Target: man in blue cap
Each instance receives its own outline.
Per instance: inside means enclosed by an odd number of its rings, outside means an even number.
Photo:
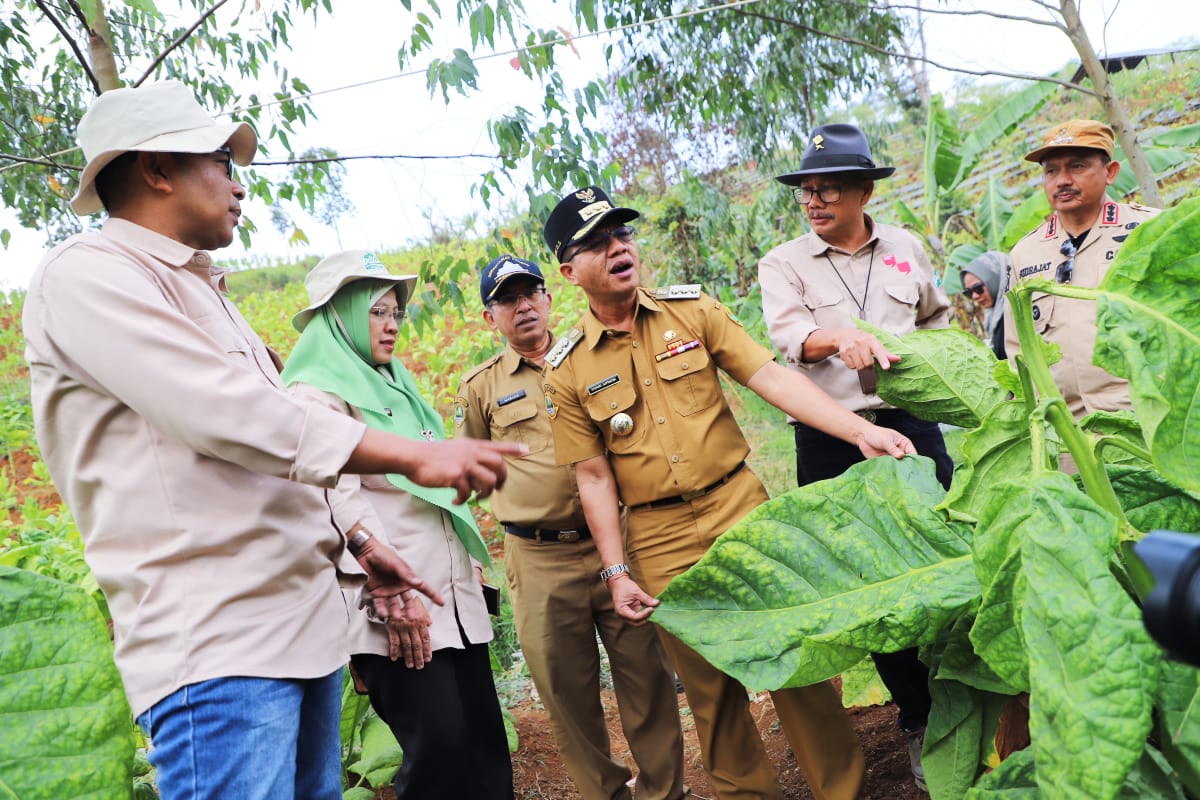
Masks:
[[[764,315],[772,342],[785,356],[788,368],[806,374],[844,407],[869,420],[896,429],[911,439],[918,453],[934,459],[938,480],[948,488],[953,470],[939,427],[886,404],[875,392],[875,364],[885,370],[899,360],[874,336],[854,326],[857,318],[898,336],[917,330],[948,327],[949,302],[918,239],[902,229],[875,222],[864,210],[873,193],[874,181],[892,175],[894,168],[875,165],[865,134],[854,125],[839,122],[814,129],[797,171],[775,179],[790,187],[795,201],[804,209],[812,231],[772,249],[759,263]],[[878,671],[899,707],[899,723],[909,736],[911,761],[917,784],[925,786],[919,756],[929,709],[928,672],[914,648],[896,653],[872,654]],[[858,449],[794,419],[798,485],[835,477],[864,458]]]
[[[546,709],[565,765],[583,800],[629,800],[631,771],[622,759],[613,759],[599,691],[598,634],[607,653],[622,724],[638,770],[638,800],[677,800],[685,796],[682,737],[673,679],[654,629],[626,625],[616,610],[609,590],[596,577],[604,566],[586,521],[573,465],[556,466],[550,419],[543,409],[543,367],[556,338],[547,327],[551,300],[538,265],[506,254],[490,262],[482,273],[480,292],[485,322],[507,340],[506,349],[463,376],[456,401],[455,425],[462,436],[528,445],[529,454],[508,460],[508,482],[491,498],[491,509],[506,531],[504,561],[517,634],[535,686]]]

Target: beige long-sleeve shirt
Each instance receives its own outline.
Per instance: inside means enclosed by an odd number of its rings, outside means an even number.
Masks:
[[[366,429],[361,423],[324,409],[304,406],[284,391],[271,353],[219,290],[221,280],[208,255],[126,221],[113,218],[100,231],[77,235],[50,251],[35,272],[23,310],[36,434],[53,481],[77,520],[86,558],[106,597],[113,617],[116,659],[135,715],[182,686],[228,676],[311,678],[328,674],[345,662],[348,613],[334,566],[343,556],[344,538],[334,526],[322,486],[330,488]]]
[[[905,230],[875,222],[867,217],[873,233],[869,241],[852,254],[832,246],[812,232],[773,248],[758,264],[764,315],[771,341],[785,356],[788,368],[806,374],[845,408],[855,411],[890,407],[874,393],[864,395],[856,371],[847,368],[837,355],[814,362],[803,361],[804,343],[816,329],[855,328],[854,319],[862,319],[897,336],[919,329],[946,328],[949,323],[949,302],[919,241]]]
[[[443,597],[446,605],[438,606],[424,598],[420,598],[431,616],[430,639],[433,651],[449,648],[461,649],[464,645],[458,623],[471,645],[491,641],[493,634],[481,587],[476,576],[473,562],[454,529],[449,512],[392,485],[384,475],[363,475],[343,474],[329,500],[338,529],[349,530],[358,522],[391,545],[407,563]],[[364,611],[356,611],[351,620],[350,653],[389,654],[389,644],[385,628],[381,623],[369,621]],[[335,395],[298,382],[290,387],[290,391],[303,402],[329,409],[361,421],[361,412]],[[358,609],[361,591],[348,589],[344,591],[350,607]]]

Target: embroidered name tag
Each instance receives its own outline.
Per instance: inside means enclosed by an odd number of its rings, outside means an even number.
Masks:
[[[522,389],[498,399],[496,403],[498,407],[503,407],[525,397],[526,397],[526,391]]]
[[[1038,272],[1049,270],[1051,265],[1049,261],[1045,263],[1029,266],[1019,270],[1019,278],[1024,278],[1029,276]]]
[[[589,395],[594,395],[605,389],[610,387],[618,383],[620,379],[618,374],[614,374],[598,382],[592,384],[587,387],[587,391]]]

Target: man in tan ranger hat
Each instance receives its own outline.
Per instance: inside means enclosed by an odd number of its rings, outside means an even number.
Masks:
[[[1160,212],[1155,208],[1115,202],[1106,195],[1117,176],[1121,165],[1112,159],[1115,138],[1111,127],[1092,120],[1078,119],[1050,127],[1043,136],[1043,144],[1026,155],[1025,160],[1040,164],[1044,189],[1054,213],[1012,249],[1009,260],[1009,286],[1035,278],[1049,278],[1057,282],[1096,287],[1131,230]],[[1060,345],[1063,358],[1051,366],[1052,375],[1076,419],[1097,410],[1111,411],[1131,408],[1127,383],[1092,364],[1096,333],[1094,302],[1036,293],[1032,297],[1034,326],[1044,340]],[[1011,312],[1005,314],[1005,350],[1010,359],[1020,350]],[[1065,452],[1064,467],[1072,471],[1073,463]]]
[[[560,261],[560,273],[586,293],[589,309],[546,355],[545,402],[552,426],[557,463],[575,465],[580,497],[615,608],[631,624],[645,624],[669,581],[695,564],[724,532],[769,496],[744,461],[750,449],[723,394],[718,368],[782,410],[842,440],[853,442],[864,456],[902,456],[914,451],[908,438],[843,409],[809,379],[774,363],[772,354],[749,336],[731,312],[695,285],[645,289],[640,286],[640,257],[629,220],[638,212],[613,206],[599,187],[587,187],[562,197],[545,224],[544,239]],[[687,694],[707,772],[718,797],[782,800],[782,793],[751,714],[746,689],[661,628],[658,633]],[[863,782],[864,756],[834,688],[826,683],[771,692],[776,712],[810,789],[818,800],[857,798]],[[627,507],[627,537],[622,538],[620,503]]]
[[[491,510],[506,531],[504,562],[518,639],[532,678],[548,715],[562,758],[582,800],[631,800],[631,770],[622,759],[613,758],[600,696],[598,635],[607,653],[622,726],[637,768],[637,800],[677,800],[685,796],[682,734],[673,679],[654,629],[627,625],[614,607],[611,595],[597,575],[604,566],[586,521],[572,465],[556,465],[550,420],[544,411],[543,372],[546,355],[557,340],[547,325],[552,300],[539,267],[530,261],[504,254],[488,263],[481,276],[480,294],[486,324],[505,338],[505,350],[462,376],[455,404],[455,427],[461,435],[524,443],[531,449],[525,457],[509,459],[508,482],[491,497]]]
[[[104,93],[79,123],[79,139],[88,163],[72,206],[80,213],[109,212],[102,230],[74,236],[51,250],[35,271],[23,310],[36,434],[52,478],[78,523],[86,556],[111,609],[117,662],[134,716],[150,737],[159,790],[164,798],[341,798],[339,710],[348,618],[338,577],[366,582],[372,609],[384,619],[400,612],[412,589],[441,600],[387,545],[360,531],[349,535],[333,526],[326,495],[342,471],[400,473],[423,485],[456,487],[460,498],[492,491],[505,478],[504,455],[524,452],[515,446],[464,440],[437,443],[413,441],[376,431],[337,413],[301,405],[284,391],[275,357],[225,297],[223,275],[205,251],[231,243],[245,194],[231,167],[251,161],[257,140],[249,125],[214,122],[183,84],[172,81]]]

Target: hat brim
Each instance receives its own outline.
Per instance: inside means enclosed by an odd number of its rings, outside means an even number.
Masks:
[[[189,153],[196,154],[212,152],[225,145],[230,146],[232,162],[240,166],[249,165],[257,150],[258,143],[255,131],[248,123],[230,123],[161,134],[129,147],[103,151],[89,161],[82,172],[79,189],[70,202],[72,209],[81,216],[92,214],[103,210],[103,205],[95,189],[94,180],[101,170],[119,156],[131,151]]]
[[[338,283],[326,295],[295,314],[291,321],[295,329],[302,332],[319,309],[326,304],[346,285],[361,280],[371,280],[381,282],[390,282],[399,290],[398,305],[401,309],[405,308],[413,292],[413,287],[418,279],[417,275],[382,275],[377,272],[368,272],[364,271],[349,274],[342,276]]]
[[[1092,150],[1105,154],[1111,159],[1112,153],[1104,148],[1070,143],[1057,144],[1040,147],[1030,152],[1024,156],[1024,160],[1033,163],[1040,163],[1048,153],[1056,150],[1075,149]]]
[[[874,168],[839,166],[831,166],[803,170],[774,177],[776,181],[789,186],[796,186],[800,185],[804,177],[817,174],[845,173],[851,174],[855,177],[872,180],[881,179],[891,176],[895,171],[896,167],[878,167]]]
[[[562,254],[569,247],[580,242],[605,220],[614,220],[618,222],[628,222],[640,217],[640,213],[633,209],[625,207],[614,207],[588,221],[567,240],[555,255],[562,262]]]

